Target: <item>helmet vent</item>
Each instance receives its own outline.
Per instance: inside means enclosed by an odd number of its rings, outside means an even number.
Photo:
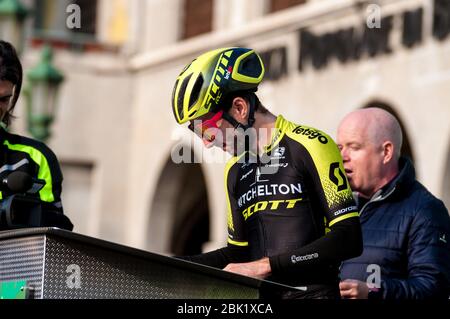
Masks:
[[[172,94],[172,100],[171,98],[172,104],[172,108],[175,118],[177,118],[175,111],[175,96],[178,85],[179,79],[177,79],[174,86]]]
[[[202,74],[199,74],[199,75],[193,87],[192,92],[190,96],[189,107],[189,109],[193,107],[198,100],[201,89],[203,85],[204,81]]]
[[[239,67],[239,68],[238,72],[243,75],[246,76],[254,78],[258,78],[261,74],[262,70],[261,64],[256,54],[252,54],[245,58],[244,58]]]
[[[178,95],[177,104],[179,116],[181,118],[183,118],[184,114],[183,104],[184,98],[186,91],[187,86],[191,77],[192,77],[192,73],[185,78],[181,84],[181,86]]]

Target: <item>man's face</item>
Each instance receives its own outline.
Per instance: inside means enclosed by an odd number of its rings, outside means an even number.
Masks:
[[[223,123],[222,112],[214,113],[210,112],[194,120],[190,121],[189,127],[196,135],[202,139],[206,148],[210,148],[214,146],[220,147],[224,150],[225,143],[222,137],[222,132],[221,128]]]
[[[382,164],[383,160],[381,147],[374,144],[368,136],[368,125],[357,119],[344,121],[340,126],[337,135],[337,143],[343,158],[343,163],[346,174],[353,191],[358,192],[365,197],[370,198],[377,189],[379,185],[379,181],[382,177]]]
[[[221,117],[219,113],[208,113],[203,116],[195,120],[190,122],[189,128],[197,134],[203,141],[206,148],[218,147],[234,156],[237,155],[240,144],[241,138],[238,130],[236,130],[231,123]]]
[[[12,98],[14,89],[14,85],[11,82],[7,81],[1,81],[0,79],[0,118],[1,120],[10,107],[10,103]]]
[[[193,121],[190,122],[189,128],[197,134],[203,140],[205,147],[210,148],[214,146],[219,147],[224,151],[234,156],[241,154],[247,150],[256,150],[257,140],[256,131],[252,128],[245,131],[240,128],[236,129],[230,122],[222,117],[224,116],[223,111],[216,113],[210,112]],[[247,123],[248,111],[248,103],[243,97],[236,97],[233,101],[232,106],[228,112],[228,115],[240,123]]]

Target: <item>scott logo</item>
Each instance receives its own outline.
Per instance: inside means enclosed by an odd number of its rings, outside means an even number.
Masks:
[[[232,50],[224,52],[219,59],[220,62],[217,67],[212,77],[213,80],[210,88],[207,93],[206,98],[205,107],[208,111],[213,104],[219,104],[221,98],[223,93],[220,89],[221,83],[225,78],[227,73],[229,78],[229,73],[233,70],[228,67],[230,61],[229,59],[232,53]]]
[[[244,219],[245,220],[246,220],[255,213],[266,210],[268,209],[273,211],[278,209],[281,204],[281,208],[290,209],[295,208],[297,202],[303,201],[301,197],[296,199],[281,200],[261,201],[256,203],[252,205],[247,208],[242,212]]]
[[[341,191],[347,189],[347,180],[339,165],[339,162],[333,162],[335,163],[331,163],[329,173],[329,178],[337,187],[337,191]]]
[[[313,139],[317,138],[321,144],[326,144],[328,143],[328,139],[319,131],[310,128],[299,126],[292,131],[292,132],[296,134],[300,134],[303,135],[308,136],[309,139]]]

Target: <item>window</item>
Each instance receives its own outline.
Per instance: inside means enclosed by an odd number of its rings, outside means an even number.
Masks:
[[[292,7],[297,5],[306,3],[306,0],[270,0],[270,4],[269,11],[271,13],[275,12]]]
[[[182,39],[185,39],[209,32],[212,30],[213,8],[213,0],[185,0],[184,5],[184,19],[183,28]]]
[[[97,16],[97,0],[35,0],[34,5],[35,16],[34,25],[34,37],[55,40],[60,40],[72,43],[82,43],[95,41]],[[75,27],[70,28],[67,23],[74,11],[66,12],[68,7],[73,4],[78,5],[80,9],[80,28]]]

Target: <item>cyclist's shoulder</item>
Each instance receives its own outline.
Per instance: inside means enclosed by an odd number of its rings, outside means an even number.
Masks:
[[[43,155],[47,160],[55,160],[56,156],[54,152],[43,142],[21,135],[11,133],[6,131],[7,130],[2,129],[1,136],[2,134],[2,144],[5,145],[6,149],[12,151],[17,151],[31,154],[36,152]]]
[[[334,149],[337,147],[335,141],[331,138],[329,134],[315,127],[303,124],[299,124],[292,122],[286,121],[287,123],[282,126],[282,130],[287,137],[294,142],[291,144],[298,144],[303,147],[310,152],[320,152],[327,151],[331,148]]]
[[[246,165],[246,158],[248,158],[248,152],[243,153],[243,154],[231,157],[226,163],[225,168],[225,173],[226,175],[230,173],[231,171],[235,171],[239,169],[240,166],[239,165],[243,166]]]
[[[304,163],[309,163],[315,166],[321,166],[325,167],[331,163],[342,161],[339,150],[334,140],[325,132],[313,126],[291,122],[284,120],[286,122],[279,127],[282,128],[283,136],[283,144],[287,146],[292,159],[295,161],[300,161]]]

